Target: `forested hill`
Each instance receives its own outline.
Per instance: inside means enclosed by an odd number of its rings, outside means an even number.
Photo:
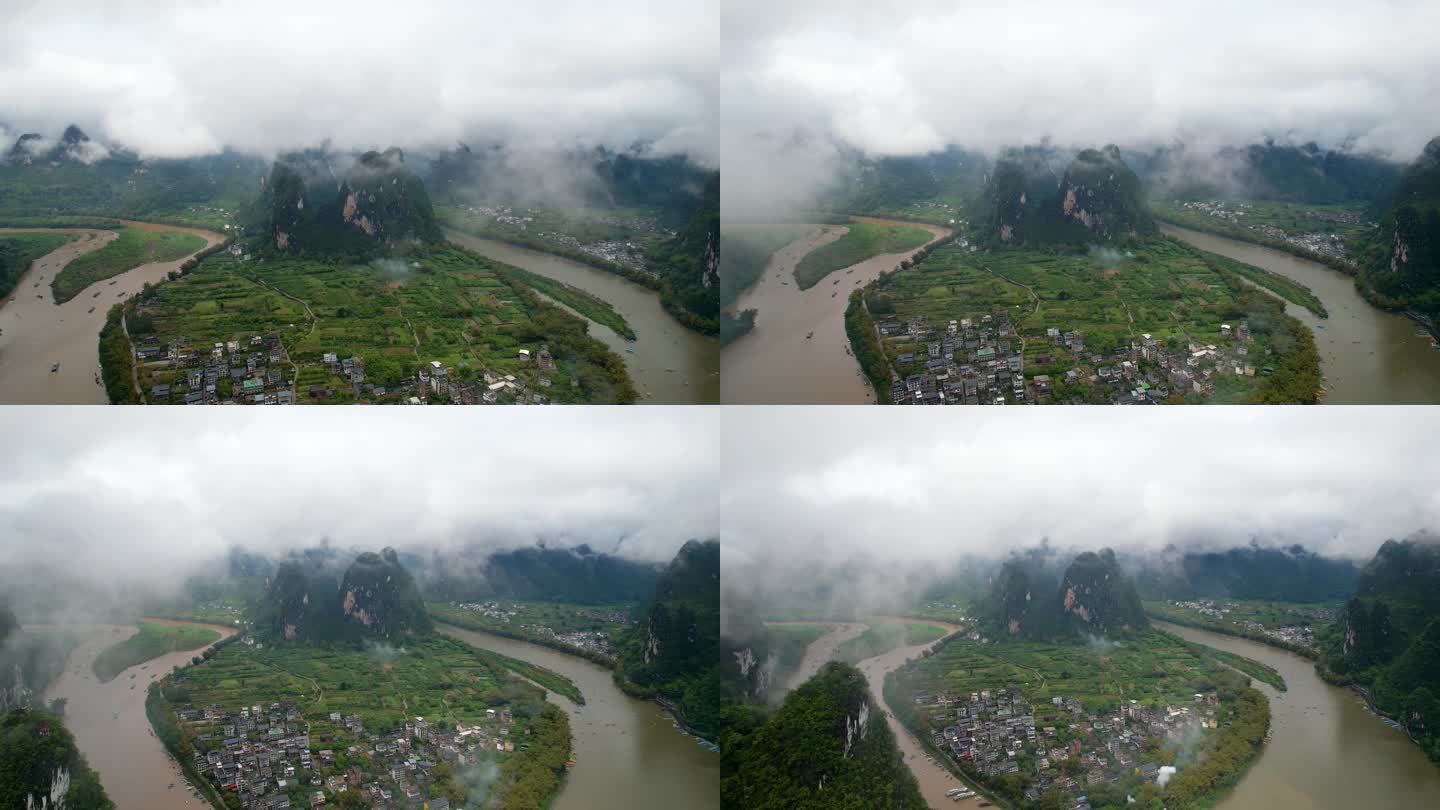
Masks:
[[[1123,635],[1144,630],[1148,625],[1134,583],[1122,572],[1113,550],[1103,549],[1099,552],[1082,552],[1071,561],[1057,583],[1053,571],[1039,559],[1016,557],[1006,560],[992,580],[990,592],[979,607],[980,626],[994,639],[1017,638],[1048,640],[1073,640],[1087,635],[1098,636]]]
[[[98,778],[76,746],[73,737],[58,715],[38,709],[18,709],[0,715],[0,807],[21,809],[29,807],[80,808],[87,810],[112,810],[115,806],[102,787]]]
[[[662,302],[681,322],[694,329],[709,334],[718,334],[719,296],[719,275],[720,175],[716,171],[708,177],[702,194],[686,226],[672,239],[653,249],[648,257],[650,264],[660,275],[662,283]]]
[[[1381,217],[1375,236],[1361,260],[1364,279],[1382,294],[1430,319],[1433,325],[1440,322],[1440,136],[1429,142],[1422,153],[1401,175],[1392,201]]]
[[[1252,198],[1311,204],[1363,203],[1377,212],[1390,203],[1402,166],[1383,157],[1358,153],[1346,148],[1325,149],[1314,143],[1284,144],[1270,140],[1242,147],[1227,147],[1212,153],[1187,148],[1184,144],[1161,147],[1150,154],[1144,173],[1147,188],[1156,199],[1209,199],[1239,195]]]
[[[876,807],[891,810],[923,810],[927,807],[885,721],[884,714],[871,697],[863,674],[850,666],[833,661],[786,697],[782,705],[767,717],[757,708],[735,705],[727,706],[721,743],[722,757],[721,806],[759,810],[865,810]]]
[[[1181,600],[1197,598],[1219,598],[1300,602],[1313,602],[1346,599],[1355,592],[1359,568],[1349,560],[1325,557],[1296,544],[1281,548],[1251,546],[1208,552],[1169,550],[1141,558],[1133,563],[1137,586],[1144,598]]]
[[[1329,636],[1318,667],[1328,679],[1356,683],[1369,689],[1378,707],[1404,721],[1432,759],[1440,760],[1440,541],[1432,537],[1385,542],[1359,575],[1355,596],[1347,603]]]
[[[254,624],[257,633],[277,641],[356,641],[370,639],[398,642],[410,637],[430,634],[433,628],[419,591],[409,573],[400,562],[395,551],[388,548],[379,553],[365,552],[357,557],[338,582],[321,572],[309,570],[298,561],[289,561],[278,566],[254,612]]]
[[[1147,209],[1139,179],[1123,159],[1117,146],[1109,145],[1100,150],[1082,150],[1069,164],[1056,185],[1053,178],[1053,170],[1043,156],[1013,149],[996,163],[983,194],[979,220],[984,240],[997,244],[1083,244],[1146,237],[1158,230]]]
[[[718,541],[688,541],[658,578],[653,596],[638,627],[621,640],[616,651],[622,677],[639,693],[660,698],[675,707],[686,722],[702,734],[713,735],[718,730],[720,693],[719,647],[719,617],[720,553]]]
[[[354,158],[315,150],[287,155],[276,161],[250,217],[254,232],[263,233],[266,250],[315,256],[362,256],[384,253],[407,242],[438,242],[442,237],[424,184],[406,165],[403,150],[392,147],[382,152],[371,151]]]

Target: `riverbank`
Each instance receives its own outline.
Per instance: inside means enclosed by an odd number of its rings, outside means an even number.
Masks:
[[[752,309],[757,311],[752,331],[722,350],[722,400],[727,403],[789,404],[862,404],[875,402],[876,394],[853,354],[844,316],[853,292],[886,273],[893,272],[951,235],[950,229],[932,225],[919,225],[931,234],[931,241],[918,249],[876,255],[841,270],[834,270],[810,290],[801,290],[794,280],[794,268],[811,252],[842,237],[848,228],[814,223],[803,236],[773,253],[759,281],[739,295],[727,311],[734,313]],[[850,222],[894,226],[899,222],[854,216]]]
[[[0,402],[14,404],[106,404],[111,400],[102,382],[100,336],[113,305],[132,298],[149,285],[158,285],[178,273],[197,256],[224,243],[226,237],[203,230],[118,219],[115,223],[139,231],[185,233],[205,238],[205,247],[182,259],[141,264],[117,275],[92,283],[63,304],[55,304],[50,281],[75,258],[98,250],[118,238],[116,231],[94,229],[61,229],[78,237],[34,262],[18,283],[16,293],[0,305]],[[18,232],[35,231],[29,227]]]
[[[1323,305],[1330,317],[1322,319],[1306,309],[1286,302],[1285,313],[1307,327],[1313,335],[1325,386],[1325,404],[1440,404],[1440,351],[1434,351],[1429,333],[1417,334],[1415,320],[1371,306],[1359,295],[1351,278],[1329,267],[1265,246],[1167,224],[1161,227],[1162,232],[1191,246],[1279,274],[1307,287]]]
[[[150,685],[175,668],[189,666],[194,655],[202,655],[237,635],[234,628],[183,622],[175,624],[203,626],[222,634],[222,638],[204,651],[195,650],[170,652],[122,671],[115,679],[102,684],[93,674],[94,661],[105,649],[139,631],[135,626],[100,625],[69,655],[64,673],[45,693],[46,701],[62,698],[67,700],[65,722],[74,734],[79,748],[99,775],[106,790],[119,808],[143,807],[158,810],[178,810],[209,806],[209,802],[198,799],[183,789],[166,787],[184,780],[184,757],[177,760],[153,731],[146,705]]]
[[[1208,647],[1231,652],[1273,667],[1284,678],[1289,690],[1281,693],[1260,682],[1253,687],[1268,697],[1271,714],[1271,740],[1246,774],[1215,806],[1216,810],[1262,810],[1274,807],[1330,808],[1381,807],[1409,810],[1434,807],[1434,797],[1440,794],[1440,772],[1405,734],[1381,722],[1353,692],[1323,682],[1310,659],[1276,647],[1235,636],[1155,621],[1157,628]]]
[[[677,807],[719,810],[719,757],[692,737],[680,733],[680,725],[655,703],[630,697],[619,688],[610,669],[578,656],[528,642],[440,623],[436,631],[465,643],[553,670],[574,681],[587,701],[582,707],[552,693],[549,699],[570,715],[575,763],[548,810],[644,810]]]
[[[1146,613],[1149,618],[1171,624],[1237,637],[1283,650],[1317,661],[1319,657],[1319,652],[1299,645],[1289,644],[1243,628],[1206,623],[1170,613],[1163,613],[1147,609]]]
[[[629,333],[623,335],[607,324],[584,316],[590,335],[623,359],[626,371],[645,402],[660,404],[712,404],[720,401],[720,341],[685,327],[666,310],[655,291],[618,275],[564,257],[447,228],[445,235],[449,241],[484,257],[566,285],[595,298],[614,311]]]

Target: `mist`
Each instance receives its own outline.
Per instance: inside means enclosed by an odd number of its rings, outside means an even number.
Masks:
[[[512,143],[625,147],[646,141],[657,154],[691,154],[712,164],[718,158],[717,119],[718,6],[712,2],[675,4],[649,0],[626,0],[594,7],[552,0],[521,4],[421,0],[400,6],[364,0],[217,2],[199,4],[174,0],[81,0],[57,15],[52,3],[22,0],[6,3],[4,31],[0,31],[0,94],[11,131],[57,132],[75,122],[97,139],[126,146],[148,158],[182,158],[215,153],[226,147],[266,156],[328,142],[339,151],[391,146],[447,148],[480,135]]]
[[[727,439],[722,474],[723,570],[726,610],[760,603],[781,611],[804,609],[842,617],[894,611],[918,603],[935,584],[984,572],[1014,552],[1029,550],[1060,570],[1076,552],[1110,547],[1123,557],[1298,544],[1323,555],[1364,562],[1386,540],[1408,537],[1440,526],[1440,496],[1431,483],[1440,475],[1440,441],[1427,408],[1386,408],[1382,419],[1373,411],[1302,409],[983,409],[962,419],[938,419],[919,409],[775,408],[726,413],[722,419]]]
[[[546,543],[553,547],[578,545],[648,563],[667,562],[687,539],[718,535],[715,490],[719,453],[714,419],[702,409],[631,411],[619,409],[525,409],[476,415],[443,409],[404,414],[365,409],[335,411],[322,420],[286,413],[227,413],[225,420],[187,410],[15,409],[0,430],[8,458],[0,477],[1,592],[10,593],[17,613],[44,601],[44,613],[176,595],[190,575],[223,576],[232,548],[278,560],[307,548],[317,566],[333,556],[341,569],[354,559],[349,550],[376,550],[388,546],[423,559],[447,550],[498,551]],[[63,582],[63,589],[36,583]]]
[[[1098,9],[1046,0],[961,5],[924,0],[893,8],[850,0],[783,4],[739,0],[723,4],[721,87],[727,217],[744,217],[773,206],[812,206],[841,176],[846,148],[874,157],[923,155],[958,146],[994,155],[1006,147],[1046,142],[1069,149],[1112,144],[1144,151],[1183,144],[1193,162],[1210,163],[1221,150],[1265,141],[1339,148],[1408,163],[1440,129],[1440,52],[1409,32],[1440,29],[1440,5],[1406,2],[1348,3],[1332,0],[1308,5],[1305,13],[1229,0],[1201,5],[1160,7],[1130,0]],[[1224,178],[1230,171],[1220,160],[1202,173]]]

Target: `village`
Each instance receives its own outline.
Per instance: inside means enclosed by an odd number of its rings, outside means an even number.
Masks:
[[[1091,713],[1078,700],[1056,696],[1039,706],[1029,703],[1018,687],[1013,686],[963,694],[914,694],[913,704],[930,713],[935,745],[957,763],[966,762],[987,781],[1016,775],[1025,782],[1024,796],[1033,802],[1049,791],[1062,791],[1076,797],[1076,810],[1089,810],[1084,794],[1088,788],[1136,777],[1143,782],[1155,782],[1161,767],[1146,756],[1168,738],[1191,737],[1202,730],[1217,728],[1218,695],[1195,693],[1192,705],[1148,708],[1131,699],[1111,711]]]
[[[282,810],[293,807],[320,808],[353,791],[371,808],[425,807],[429,810],[449,810],[449,800],[434,794],[434,771],[441,762],[457,769],[517,748],[510,737],[513,718],[508,708],[487,709],[485,720],[476,724],[456,723],[452,730],[428,723],[423,717],[415,717],[391,733],[369,732],[360,717],[331,712],[326,721],[315,721],[329,730],[312,734],[312,723],[288,700],[227,709],[216,706],[176,706],[177,719],[194,734],[195,769],[219,791],[234,793],[245,810]]]
[[[1025,378],[1025,339],[1019,336],[1004,309],[991,314],[949,321],[945,328],[932,328],[921,316],[878,323],[877,331],[888,347],[914,348],[894,355],[891,391],[891,403],[922,405],[998,405],[1084,401],[1075,391],[1091,390],[1113,404],[1155,404],[1176,397],[1210,398],[1215,392],[1215,378],[1227,375],[1250,377],[1272,373],[1269,366],[1257,365],[1250,346],[1252,339],[1247,321],[1222,325],[1213,343],[1162,341],[1145,333],[1126,348],[1106,355],[1087,352],[1082,331],[1050,327],[1045,329],[1046,350],[1032,355],[1034,365],[1049,372],[1057,366],[1071,365],[1063,374],[1041,373]]]
[[[632,240],[615,239],[585,242],[565,232],[537,230],[536,236],[564,248],[581,252],[658,278],[658,274],[648,266],[645,246]],[[529,209],[519,212],[509,206],[471,206],[464,209],[469,213],[489,218],[497,223],[528,232],[536,223],[538,214],[545,213],[539,209]],[[594,218],[597,223],[628,230],[656,234],[663,238],[672,238],[676,232],[661,227],[653,217],[626,217],[613,215]]]
[[[586,651],[606,656],[612,656],[612,649],[607,635],[604,631],[587,630],[563,631],[540,623],[515,623],[516,627],[529,635],[557,642]],[[458,603],[459,608],[481,615],[494,622],[510,625],[521,613],[519,605],[506,606],[498,601]],[[635,622],[629,614],[621,611],[579,609],[574,612],[578,617],[617,624],[630,625]]]
[[[1210,600],[1172,601],[1174,607],[1191,610],[1200,615],[1231,624],[1249,631],[1293,645],[1299,646],[1319,652],[1319,646],[1311,625],[1289,625],[1273,627],[1251,620],[1235,620],[1228,615],[1239,607],[1232,603],[1217,603]],[[1334,608],[1315,607],[1311,608],[1290,608],[1312,618],[1317,623],[1329,623],[1335,620],[1338,612]]]
[[[378,385],[367,379],[364,359],[358,357],[342,358],[335,352],[324,352],[320,362],[330,379],[297,390],[294,365],[276,333],[252,336],[243,344],[237,340],[217,342],[208,348],[193,346],[184,335],[163,344],[155,337],[138,341],[134,347],[136,362],[147,367],[147,372],[174,370],[173,382],[152,384],[148,390],[148,402],[159,404],[215,405],[224,404],[285,405],[334,400],[341,389],[333,383],[337,376],[348,397],[361,401],[418,405],[433,403],[468,405],[505,404],[548,404],[549,398],[540,389],[552,388],[556,365],[547,345],[540,345],[537,350],[519,349],[515,359],[521,367],[535,370],[525,378],[486,370],[466,376],[436,359],[421,365],[414,376],[395,386]]]
[[[1341,236],[1335,233],[1317,232],[1292,234],[1272,224],[1255,224],[1245,226],[1269,239],[1284,242],[1317,254],[1345,261],[1351,261]],[[1249,203],[1236,203],[1227,208],[1227,204],[1221,201],[1202,201],[1182,202],[1177,200],[1174,204],[1179,207],[1234,224],[1243,225],[1242,219],[1254,207]],[[1347,225],[1373,225],[1357,212],[1316,212],[1310,215],[1315,218]]]

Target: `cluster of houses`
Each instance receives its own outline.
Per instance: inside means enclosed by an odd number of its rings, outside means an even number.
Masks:
[[[1307,624],[1300,625],[1268,626],[1256,621],[1231,619],[1228,614],[1239,607],[1233,603],[1219,603],[1209,600],[1171,601],[1172,606],[1193,611],[1200,615],[1231,624],[1249,631],[1290,644],[1318,651],[1319,647],[1312,625]],[[1297,612],[1302,613],[1317,623],[1328,624],[1334,622],[1338,614],[1337,609],[1325,607],[1293,608]]]
[[[321,403],[337,396],[331,381],[309,385],[304,391],[297,391],[291,364],[277,333],[249,337],[248,341],[215,342],[212,347],[193,347],[183,335],[164,345],[152,337],[136,343],[134,350],[137,363],[172,368],[178,373],[171,381],[150,386],[148,401],[156,404],[181,403],[189,405],[248,404],[290,405],[304,398]],[[455,404],[546,404],[550,399],[539,390],[552,387],[556,363],[546,344],[535,351],[519,349],[516,359],[519,364],[536,369],[532,379],[522,379],[513,374],[484,371],[473,378],[462,380],[457,371],[435,360],[421,366],[414,377],[402,381],[398,386],[388,387],[367,380],[364,360],[358,357],[340,358],[336,352],[324,352],[321,362],[329,376],[341,378],[356,399],[424,404],[435,398]]]
[[[561,631],[539,623],[517,624],[519,629],[533,636],[558,642],[584,650],[608,656],[612,654],[609,638],[605,632],[591,630]],[[478,614],[498,623],[509,624],[520,615],[520,605],[506,606],[499,602],[487,602],[457,603],[459,608]],[[628,613],[621,611],[580,609],[575,612],[580,617],[626,625],[633,624],[634,620]]]
[[[1036,802],[1046,792],[1057,791],[1078,797],[1076,807],[1086,806],[1084,789],[1134,778],[1153,783],[1160,772],[1158,764],[1144,760],[1148,744],[1219,727],[1217,694],[1194,694],[1192,704],[1151,708],[1129,699],[1108,712],[1089,712],[1078,700],[1056,696],[1041,704],[1031,704],[1016,686],[964,694],[914,694],[914,704],[930,714],[935,731],[933,743],[958,763],[967,762],[987,781],[1014,775],[1023,780],[1025,798]],[[1059,767],[1066,759],[1079,765]]]
[[[321,808],[352,792],[370,807],[449,809],[448,799],[434,794],[433,770],[442,762],[458,769],[516,748],[511,733],[513,718],[508,708],[488,709],[486,719],[473,725],[459,722],[453,729],[441,729],[416,716],[391,733],[368,732],[359,716],[330,713],[327,721],[306,719],[292,702],[280,701],[228,709],[216,706],[177,705],[177,718],[193,735],[195,768],[217,791],[234,793],[246,810],[282,810],[293,807]]]
[[[585,253],[615,264],[658,277],[658,273],[647,266],[645,245],[631,240],[604,240],[586,243],[569,234],[556,231],[536,231],[537,236],[564,248]],[[489,218],[495,222],[525,231],[536,221],[535,208],[519,214],[509,206],[473,206],[466,209],[470,213]],[[661,227],[655,219],[646,217],[628,217],[612,216],[596,219],[598,223],[632,230],[656,233],[665,238],[673,237],[675,232]]]
[[[1246,226],[1269,239],[1285,242],[1321,255],[1348,261],[1349,257],[1342,237],[1335,233],[1317,232],[1292,234],[1279,227],[1267,223]],[[1248,202],[1228,205],[1221,201],[1196,201],[1186,202],[1176,201],[1177,206],[1234,224],[1239,224],[1251,206]],[[1319,219],[1349,225],[1372,225],[1359,212],[1343,211],[1339,212],[1317,212],[1309,215]]]
[[[1056,401],[1058,385],[1101,389],[1114,404],[1153,404],[1177,396],[1214,396],[1216,377],[1230,375],[1250,377],[1272,373],[1273,368],[1256,365],[1251,355],[1252,338],[1248,323],[1222,324],[1214,344],[1192,340],[1181,349],[1173,350],[1148,333],[1127,347],[1105,355],[1087,351],[1082,331],[1046,328],[1044,352],[1030,352],[1034,366],[1048,370],[1060,365],[1071,365],[1058,379],[1045,372],[1026,377],[1026,341],[1018,335],[1004,309],[978,317],[950,320],[944,328],[931,328],[920,315],[905,323],[891,319],[876,326],[893,359],[891,401],[896,404],[935,405],[1043,404]]]

